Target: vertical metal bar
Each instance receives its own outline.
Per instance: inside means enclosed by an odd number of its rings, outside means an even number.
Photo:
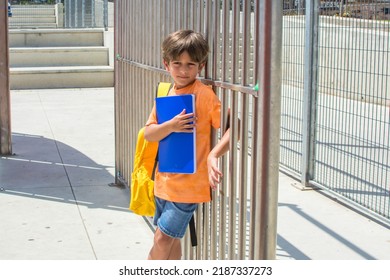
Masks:
[[[79,22],[78,18],[79,14],[79,0],[75,0],[74,7],[74,12],[73,10],[74,18],[74,25],[72,27],[74,28],[79,27]],[[80,0],[82,1],[84,0]]]
[[[309,185],[309,180],[313,179],[314,173],[315,140],[316,136],[315,134],[317,110],[317,80],[318,58],[318,19],[319,15],[318,10],[318,1],[314,0],[306,1],[306,23],[305,48],[304,87],[303,110],[303,135],[302,152],[301,183],[305,186]]]
[[[205,31],[205,21],[206,23],[204,16],[205,18],[205,11],[204,7],[205,3],[205,0],[201,0],[203,1],[199,1],[199,20],[199,27],[198,31],[202,33],[206,32]]]
[[[84,18],[83,11],[84,0],[76,0],[76,2],[74,6],[75,23],[74,26],[76,28],[82,27],[83,21],[82,23],[83,16]],[[82,1],[80,6],[80,2],[78,1]],[[80,13],[81,11],[81,15]]]
[[[203,249],[203,259],[210,259],[211,244],[212,236],[214,234],[214,230],[211,228],[213,224],[213,215],[210,208],[214,207],[208,203],[204,203],[204,219],[205,221],[203,225],[203,231],[204,241],[202,245]],[[212,5],[211,1],[206,0],[208,1],[204,1],[204,5],[205,12],[203,13],[207,16],[205,18],[204,35],[208,43],[211,51],[213,48],[213,43],[211,39],[211,34],[214,33],[213,27],[211,19]],[[209,68],[212,63],[207,63],[204,72],[204,77],[210,76]],[[208,57],[208,61],[211,61],[212,58]],[[212,137],[211,140],[212,142]]]
[[[251,203],[250,208],[250,215],[249,238],[249,246],[248,259],[255,259],[255,248],[258,248],[260,246],[259,242],[259,238],[257,233],[260,229],[257,219],[259,210],[259,205],[258,192],[259,194],[258,185],[259,177],[257,168],[258,168],[259,157],[260,153],[258,150],[260,147],[256,144],[259,140],[259,134],[257,131],[261,121],[259,117],[260,116],[259,103],[256,98],[252,104],[253,118],[253,127],[252,125],[253,133],[252,132],[253,137],[252,144],[253,142],[251,157],[252,155],[252,179],[250,193],[250,199]],[[258,46],[259,42],[259,13],[260,12],[256,12],[255,27],[255,35],[256,35],[254,47],[255,47],[255,74],[258,78],[258,54],[259,50]],[[255,8],[258,11],[260,10],[260,5],[257,1]]]
[[[4,155],[12,153],[11,130],[11,115],[10,92],[9,69],[9,59],[8,36],[8,6],[7,1],[0,1],[0,46],[1,44],[0,53],[0,154]]]
[[[77,3],[78,0],[73,1],[73,2],[69,0],[70,1],[70,5],[71,7],[69,11],[70,22],[70,26],[68,27],[72,28],[75,28],[76,26],[76,13],[77,11],[76,7]]]
[[[64,3],[64,20],[65,20],[64,24],[65,28],[68,27],[68,23],[69,21],[68,17],[69,11],[68,12],[69,7],[69,3],[68,5],[69,0],[65,0]]]
[[[63,7],[63,14],[64,24],[64,28],[67,28],[68,24],[68,15],[67,17],[69,7],[68,6],[68,0],[64,0]]]
[[[71,28],[75,28],[78,27],[77,21],[78,11],[78,1],[80,0],[75,0],[72,2],[71,0],[72,6],[72,11],[70,13],[71,18],[72,16],[72,21]]]
[[[220,30],[220,1],[212,1],[212,12],[210,12],[213,21],[212,25],[213,29],[208,31],[208,38],[212,52],[213,56],[211,60],[210,66],[208,66],[209,71],[206,71],[206,77],[210,74],[212,79],[217,79],[217,68],[219,50]],[[215,191],[213,194],[213,202],[211,206],[211,221],[210,252],[210,259],[213,260],[217,259],[217,254],[218,242],[217,238],[219,230],[218,225],[218,213],[220,213],[218,206],[219,195]],[[216,135],[213,136],[214,141],[211,143],[215,144]]]
[[[249,140],[248,133],[249,103],[247,94],[242,94],[242,97],[240,109],[241,123],[239,131],[240,139],[247,139],[247,141],[241,141],[240,144],[241,155],[240,166],[240,174],[241,174],[238,185],[239,195],[239,208],[238,241],[238,259],[245,259],[246,251],[247,220],[246,218],[247,208],[248,176],[247,177],[248,167],[248,144]],[[242,44],[242,55],[241,59],[242,67],[242,75],[241,84],[245,86],[249,77],[250,57],[250,1],[244,1],[243,11]]]
[[[259,71],[258,75],[259,87],[259,98],[257,99],[260,121],[256,131],[258,137],[256,153],[256,165],[259,169],[257,175],[257,188],[260,193],[258,198],[260,203],[256,204],[256,210],[257,219],[255,235],[256,241],[254,259],[275,259],[276,251],[277,200],[278,192],[279,166],[280,119],[281,67],[282,17],[282,0],[261,0],[260,17],[259,42],[259,63],[258,67]]]
[[[189,27],[190,21],[189,12],[191,4],[191,1],[187,0],[183,0],[183,8],[182,12],[183,20],[182,18],[183,24],[183,28],[187,29],[191,29]]]
[[[121,34],[121,30],[118,23],[120,22],[118,10],[119,2],[118,4],[116,0],[114,3],[114,56],[115,54],[114,63],[114,138],[115,148],[114,152],[115,158],[115,173],[114,171],[115,184],[119,185],[119,179],[117,175],[118,169],[118,144],[117,140],[118,124],[119,119],[118,116],[118,111],[117,102],[119,91],[120,93],[119,86],[120,88],[118,75],[120,72],[119,63],[119,58],[120,52],[118,48],[118,42],[119,34]]]
[[[183,12],[181,11],[185,11],[183,9],[183,2],[181,0],[177,0],[174,8],[175,10],[180,11],[179,13],[175,13],[174,15],[176,18],[175,22],[176,22],[175,30],[182,29],[183,29]]]
[[[75,1],[71,1],[69,0],[69,7],[68,12],[69,22],[69,26],[67,27],[72,28],[76,27],[75,26],[75,16],[76,8],[75,10],[76,0]]]
[[[66,9],[68,17],[68,26],[66,27],[70,28],[75,27],[75,24],[72,22],[76,20],[73,18],[75,17],[71,16],[75,14],[75,10],[74,7],[76,3],[74,2],[76,1],[71,2],[73,1],[68,0],[68,9]]]
[[[212,39],[212,34],[214,34],[214,29],[212,23],[213,25],[212,16],[212,10],[211,3],[212,2],[208,1],[204,4],[206,4],[206,8],[205,27],[204,34],[206,39],[208,42],[211,51],[212,50],[214,49],[214,42]],[[212,63],[207,63],[205,68],[205,75],[203,75],[207,78],[210,77],[211,74],[212,76],[211,71]],[[210,57],[209,60],[210,62]]]
[[[257,129],[260,123],[258,106],[259,102],[258,103],[256,99],[252,104],[253,119],[252,132],[252,152],[251,151],[252,163],[251,169],[252,177],[252,181],[250,185],[250,199],[251,203],[250,208],[250,213],[249,238],[249,242],[248,259],[255,259],[255,250],[256,246],[260,246],[258,241],[256,233],[256,229],[258,229],[256,208],[258,208],[258,192],[257,187],[259,178],[258,177],[258,172],[257,168],[258,156],[260,153],[256,144],[259,140]],[[260,64],[259,61],[259,54],[260,50],[259,46],[260,42],[260,10],[261,8],[260,1],[255,1],[254,5],[254,35],[253,46],[254,74],[256,83],[258,83],[259,71]]]
[[[82,28],[86,27],[85,16],[85,0],[82,0],[81,16],[81,22],[79,27],[84,27]]]
[[[116,178],[116,183],[119,184],[121,183],[119,179],[120,172],[122,171],[122,162],[121,151],[122,151],[120,135],[121,135],[121,122],[122,114],[120,105],[121,103],[121,98],[123,91],[123,70],[124,64],[122,59],[117,63],[118,67],[118,72],[116,68],[115,70],[117,77],[117,84],[115,84],[115,91],[116,113],[117,119],[115,124],[116,130],[115,139],[116,147],[115,151],[116,155],[116,170],[115,174]],[[119,54],[120,58],[124,58],[123,45],[124,22],[123,15],[123,1],[115,1],[116,21],[116,29],[118,29],[116,41],[117,43],[117,54]]]
[[[136,37],[139,38],[137,46],[139,46],[139,53],[136,54],[136,56],[140,58],[140,60],[137,60],[143,64],[146,64],[146,48],[143,47],[146,41],[145,38],[147,36],[137,36],[141,34],[142,30],[141,31],[139,27],[138,30],[137,28],[138,33]],[[145,1],[141,1],[139,6],[138,15],[140,16],[139,21],[140,22],[142,22],[144,18],[143,14],[142,16],[142,11],[144,11]],[[145,22],[144,27],[147,30],[151,30],[149,29],[148,28],[148,23],[146,23]]]
[[[102,18],[100,18],[102,12],[103,18],[103,25],[105,27],[105,5],[105,1],[107,1],[108,0],[103,0],[103,3],[99,2],[99,7],[96,6],[96,0],[92,0],[91,5],[90,15],[91,19],[91,27],[95,28],[98,27],[102,27],[100,22],[102,19]],[[98,24],[97,21],[97,15],[99,15]],[[98,9],[100,11],[95,11]],[[103,11],[101,10],[102,8],[103,10]],[[87,27],[89,26],[84,26]]]
[[[221,60],[220,64],[221,74],[221,80],[225,82],[228,78],[228,71],[227,66],[228,62],[229,34],[229,22],[230,17],[229,2],[224,0],[222,3],[222,13],[223,17],[222,21],[221,44]],[[218,242],[219,244],[219,259],[225,259],[227,254],[227,249],[225,245],[227,242],[227,233],[231,225],[227,223],[227,226],[220,228],[220,233]],[[224,196],[220,196],[220,219],[228,219],[227,204],[228,198],[225,196],[227,193],[226,191]],[[227,110],[228,106],[228,99],[227,90],[223,89],[222,92],[222,110]],[[223,159],[222,160],[221,168],[224,173],[228,174],[228,161]],[[227,190],[229,183],[228,176],[225,176],[223,181],[223,185]]]
[[[153,18],[155,22],[159,28],[158,29],[155,27],[153,28],[151,41],[153,53],[152,51],[152,64],[154,67],[158,67],[160,59],[158,59],[159,55],[159,51],[160,47],[159,42],[159,34],[161,26],[161,19],[159,15],[160,13],[160,5],[156,5],[156,1],[152,1],[153,17]]]
[[[135,86],[133,80],[135,75],[135,71],[131,71],[132,67],[126,62],[124,66],[123,81],[124,89],[122,93],[122,100],[121,105],[123,114],[122,127],[122,134],[121,138],[122,144],[122,159],[123,171],[123,175],[125,179],[132,175],[128,173],[131,168],[129,165],[129,160],[126,154],[128,153],[127,142],[128,138],[126,136],[126,131],[132,131],[132,135],[136,135],[131,127],[129,127],[129,120],[133,120],[129,112],[133,112],[129,106],[129,93],[134,91]],[[127,1],[124,5],[126,11],[124,15],[125,19],[125,35],[123,39],[123,47],[125,56],[127,60],[132,60],[134,51],[133,44],[133,40],[130,40],[131,36],[130,35],[136,36],[132,29],[134,28],[133,23],[137,15],[136,12],[134,16],[130,17],[128,15],[135,12],[132,8],[135,6],[134,1]],[[131,158],[134,158],[134,153],[131,153]],[[130,182],[130,179],[127,181]]]
[[[104,27],[107,32],[108,29],[108,0],[104,0]]]
[[[204,232],[205,218],[205,207],[204,209],[205,204],[201,204],[198,206],[196,218],[195,224],[196,222],[196,228],[198,241],[201,241],[195,249],[194,247],[196,254],[196,258],[197,260],[201,260],[204,253],[205,253],[204,248],[205,240],[207,237],[203,234]]]
[[[199,0],[193,0],[192,11],[192,29],[197,30],[197,26],[198,12],[197,8],[198,4],[197,4]]]
[[[237,149],[238,117],[238,93],[232,91],[231,94],[230,122],[231,134],[230,140],[229,175],[230,184],[229,189],[229,229],[228,233],[229,239],[229,259],[236,259],[236,255],[237,241],[236,237],[237,221],[237,179],[239,175],[237,171],[238,160],[240,152]],[[234,0],[232,10],[232,45],[230,57],[231,59],[231,79],[232,83],[237,83],[238,61],[237,55],[238,51],[239,36],[237,36],[239,32],[239,17],[240,9],[238,0]]]

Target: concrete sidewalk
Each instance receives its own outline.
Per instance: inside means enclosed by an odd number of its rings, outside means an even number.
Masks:
[[[22,260],[26,259],[83,260],[144,260],[152,244],[153,232],[143,218],[133,214],[128,210],[129,189],[109,186],[114,180],[114,88],[93,89],[30,90],[11,91],[12,115],[12,139],[14,156],[0,156],[0,217],[1,223],[0,246],[0,260]],[[316,191],[302,191],[294,187],[298,182],[280,173],[279,207],[278,212],[278,238],[277,259],[317,260],[370,259],[390,260],[390,230],[340,204]]]

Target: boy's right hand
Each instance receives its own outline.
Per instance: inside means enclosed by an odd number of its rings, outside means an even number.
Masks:
[[[193,132],[193,128],[196,126],[194,113],[192,113],[186,114],[186,110],[184,108],[183,111],[170,120],[170,124],[172,132],[184,132],[188,133]]]

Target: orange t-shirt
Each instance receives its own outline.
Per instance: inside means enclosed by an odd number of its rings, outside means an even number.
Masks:
[[[184,88],[178,89],[174,86],[169,94],[175,94],[177,95],[190,93],[195,95],[195,111],[197,119],[196,124],[196,143],[197,171],[193,174],[182,174],[158,172],[158,166],[155,178],[154,191],[156,196],[165,200],[184,203],[196,203],[207,202],[211,200],[210,186],[208,179],[207,158],[211,147],[211,127],[220,128],[220,111],[221,105],[219,100],[212,89],[198,80],[197,79],[194,83]],[[146,125],[157,124],[155,104]]]

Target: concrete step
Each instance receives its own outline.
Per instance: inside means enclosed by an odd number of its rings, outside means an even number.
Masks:
[[[114,87],[114,68],[110,66],[73,66],[71,67],[24,67],[10,68],[10,87],[12,90],[17,89],[34,89],[57,88],[80,88],[103,87]]]
[[[56,23],[56,19],[55,15],[49,16],[44,15],[46,16],[33,15],[33,16],[26,17],[20,16],[13,16],[9,18],[9,25],[26,24],[32,24],[30,25],[45,23]]]
[[[20,16],[27,17],[39,15],[42,16],[50,16],[55,15],[56,10],[54,5],[50,6],[37,6],[31,5],[27,6],[19,5],[12,5],[12,9],[13,17],[16,16],[16,17]]]
[[[9,54],[10,56],[10,67],[37,67],[60,66],[88,66],[109,65],[109,49],[106,47],[42,47],[40,48],[10,48]]]
[[[104,46],[104,29],[99,29],[93,28],[95,29],[21,29],[23,30],[13,29],[9,29],[9,48],[18,47],[66,47],[89,46]]]
[[[13,24],[9,26],[9,28],[20,29],[55,29],[57,28],[57,24],[55,23],[42,23],[38,24],[22,23],[20,24]]]
[[[38,29],[57,28],[57,24],[55,16],[51,18],[31,18],[27,19],[23,18],[13,20],[9,20],[9,28],[12,29],[18,28],[19,29]]]

